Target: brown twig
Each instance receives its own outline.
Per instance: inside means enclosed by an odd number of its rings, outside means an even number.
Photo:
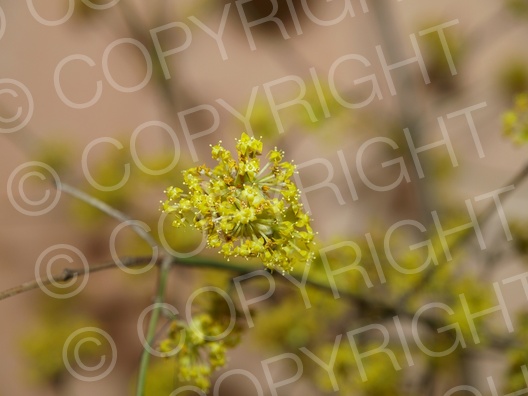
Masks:
[[[45,286],[59,283],[63,283],[84,275],[112,268],[118,267],[115,261],[112,261],[89,267],[85,267],[77,269],[66,268],[59,274],[50,277],[37,279],[23,283],[12,288],[0,292],[0,301],[16,295]],[[140,256],[138,257],[128,257],[120,258],[120,266],[129,267],[133,267],[148,263],[152,260],[152,256]],[[156,264],[160,264],[161,258],[158,257]]]

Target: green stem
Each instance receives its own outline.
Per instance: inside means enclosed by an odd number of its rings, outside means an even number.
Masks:
[[[229,261],[220,261],[210,258],[194,256],[181,259],[177,259],[173,258],[173,263],[174,265],[190,267],[197,268],[202,268],[222,270],[231,271],[237,273],[243,274],[251,272],[260,269],[259,267],[240,264]]]
[[[147,345],[151,345],[155,337],[157,325],[161,312],[160,306],[163,302],[169,273],[171,268],[173,258],[170,256],[166,256],[162,262],[159,271],[159,277],[156,296],[154,302],[155,306],[152,311],[148,327],[146,340]],[[148,349],[144,348],[141,358],[138,377],[136,396],[144,396],[145,392],[146,376],[150,358],[150,353]]]

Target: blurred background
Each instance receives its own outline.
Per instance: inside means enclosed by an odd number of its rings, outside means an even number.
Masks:
[[[243,131],[263,139],[265,151],[277,146],[298,166],[297,182],[322,248],[344,241],[365,241],[365,233],[382,233],[398,221],[412,219],[431,227],[433,210],[460,224],[469,221],[465,201],[470,198],[477,213],[484,211],[488,202],[476,202],[475,197],[501,188],[525,166],[527,151],[503,135],[502,114],[513,106],[515,95],[528,89],[528,5],[527,1],[309,0],[197,0],[27,1],[1,0],[0,5],[0,178],[3,182],[0,218],[0,290],[4,290],[64,268],[88,265],[112,261],[112,234],[118,256],[149,255],[151,248],[128,228],[114,235],[118,221],[52,187],[54,178],[88,193],[151,227],[153,235],[158,234],[159,204],[166,186],[182,184],[180,170],[205,163],[211,166],[210,145],[222,140],[230,150]],[[137,332],[138,315],[152,302],[156,285],[156,270],[133,276],[118,269],[91,274],[83,291],[68,298],[55,298],[38,289],[0,301],[0,395],[131,395],[142,349]],[[292,344],[280,337],[290,324],[266,327],[264,311],[261,333],[247,331],[240,346],[231,351],[228,368],[244,367],[265,383],[260,360],[318,341],[328,341],[358,325],[339,319],[343,311],[317,313],[326,330],[310,327]],[[117,361],[110,374],[91,382],[76,379],[65,367],[62,352],[67,338],[77,329],[91,326],[103,329],[115,343]],[[224,273],[180,268],[172,272],[166,300],[181,310],[190,294],[201,284],[220,284],[230,277]],[[442,394],[445,390],[419,370],[408,375],[416,380],[387,389],[353,381],[341,387],[341,394]],[[501,253],[486,276],[471,274],[491,290],[491,281],[523,272],[524,257]],[[332,395],[328,384],[308,374],[279,394]],[[449,386],[475,384],[498,369],[486,359],[472,359],[473,367],[484,367],[477,378],[462,372],[446,374]],[[505,208],[508,218],[524,223],[527,186],[518,183]],[[449,135],[453,153],[441,145],[419,154],[424,178],[417,171],[409,151],[408,138],[418,147],[442,140],[442,124]],[[169,237],[173,248],[189,253],[200,244],[200,236],[182,230]],[[250,380],[226,380],[222,394],[254,394]],[[485,238],[489,246],[509,244],[493,219]],[[277,324],[289,314],[269,309],[270,321]],[[154,373],[173,382],[174,365]],[[83,351],[97,363],[103,346]],[[52,289],[62,297],[81,284],[79,279],[69,290]],[[510,297],[512,306],[520,305],[517,290]],[[347,318],[370,317],[358,309]],[[152,390],[146,395],[169,395],[163,390]],[[402,169],[408,169],[409,179],[401,180]],[[396,68],[396,63],[413,59],[412,63]],[[370,295],[352,282],[348,287]],[[402,234],[403,241],[420,239]],[[270,305],[281,305],[279,295]],[[350,257],[335,260],[350,264]],[[216,252],[202,252],[218,259]]]

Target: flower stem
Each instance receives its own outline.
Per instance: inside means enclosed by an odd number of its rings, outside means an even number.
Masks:
[[[155,337],[157,324],[161,313],[161,305],[163,301],[169,273],[172,265],[173,258],[167,255],[163,260],[160,266],[156,297],[154,302],[155,306],[151,314],[146,337],[146,341],[147,345],[151,345]],[[144,346],[140,362],[140,364],[137,385],[136,396],[144,396],[145,392],[146,378],[147,371],[150,359],[150,351]]]

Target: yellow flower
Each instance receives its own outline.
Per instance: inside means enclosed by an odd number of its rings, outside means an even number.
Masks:
[[[193,317],[190,325],[176,319],[172,322],[166,338],[159,343],[158,350],[176,362],[176,379],[179,384],[190,384],[198,387],[206,393],[210,387],[210,377],[214,371],[224,366],[227,362],[227,350],[237,345],[240,340],[240,327],[237,323],[231,331],[221,339],[216,338],[224,333],[225,326],[221,310],[213,303],[212,309],[215,314],[206,312]]]
[[[310,224],[310,218],[303,210],[298,189],[291,180],[296,167],[288,162],[282,162],[284,153],[275,148],[268,155],[269,162],[261,168],[259,157],[262,153],[263,142],[244,133],[237,141],[236,146],[238,161],[220,143],[212,147],[212,158],[218,161],[217,166],[211,169],[203,165],[183,171],[184,183],[187,187],[188,192],[176,187],[170,187],[166,190],[167,200],[162,203],[162,210],[176,217],[172,224],[177,227],[189,224],[200,230],[205,230],[208,236],[208,246],[218,248],[225,257],[236,256],[260,259],[266,267],[288,273],[298,263],[306,263],[313,259],[313,244],[314,234]]]

